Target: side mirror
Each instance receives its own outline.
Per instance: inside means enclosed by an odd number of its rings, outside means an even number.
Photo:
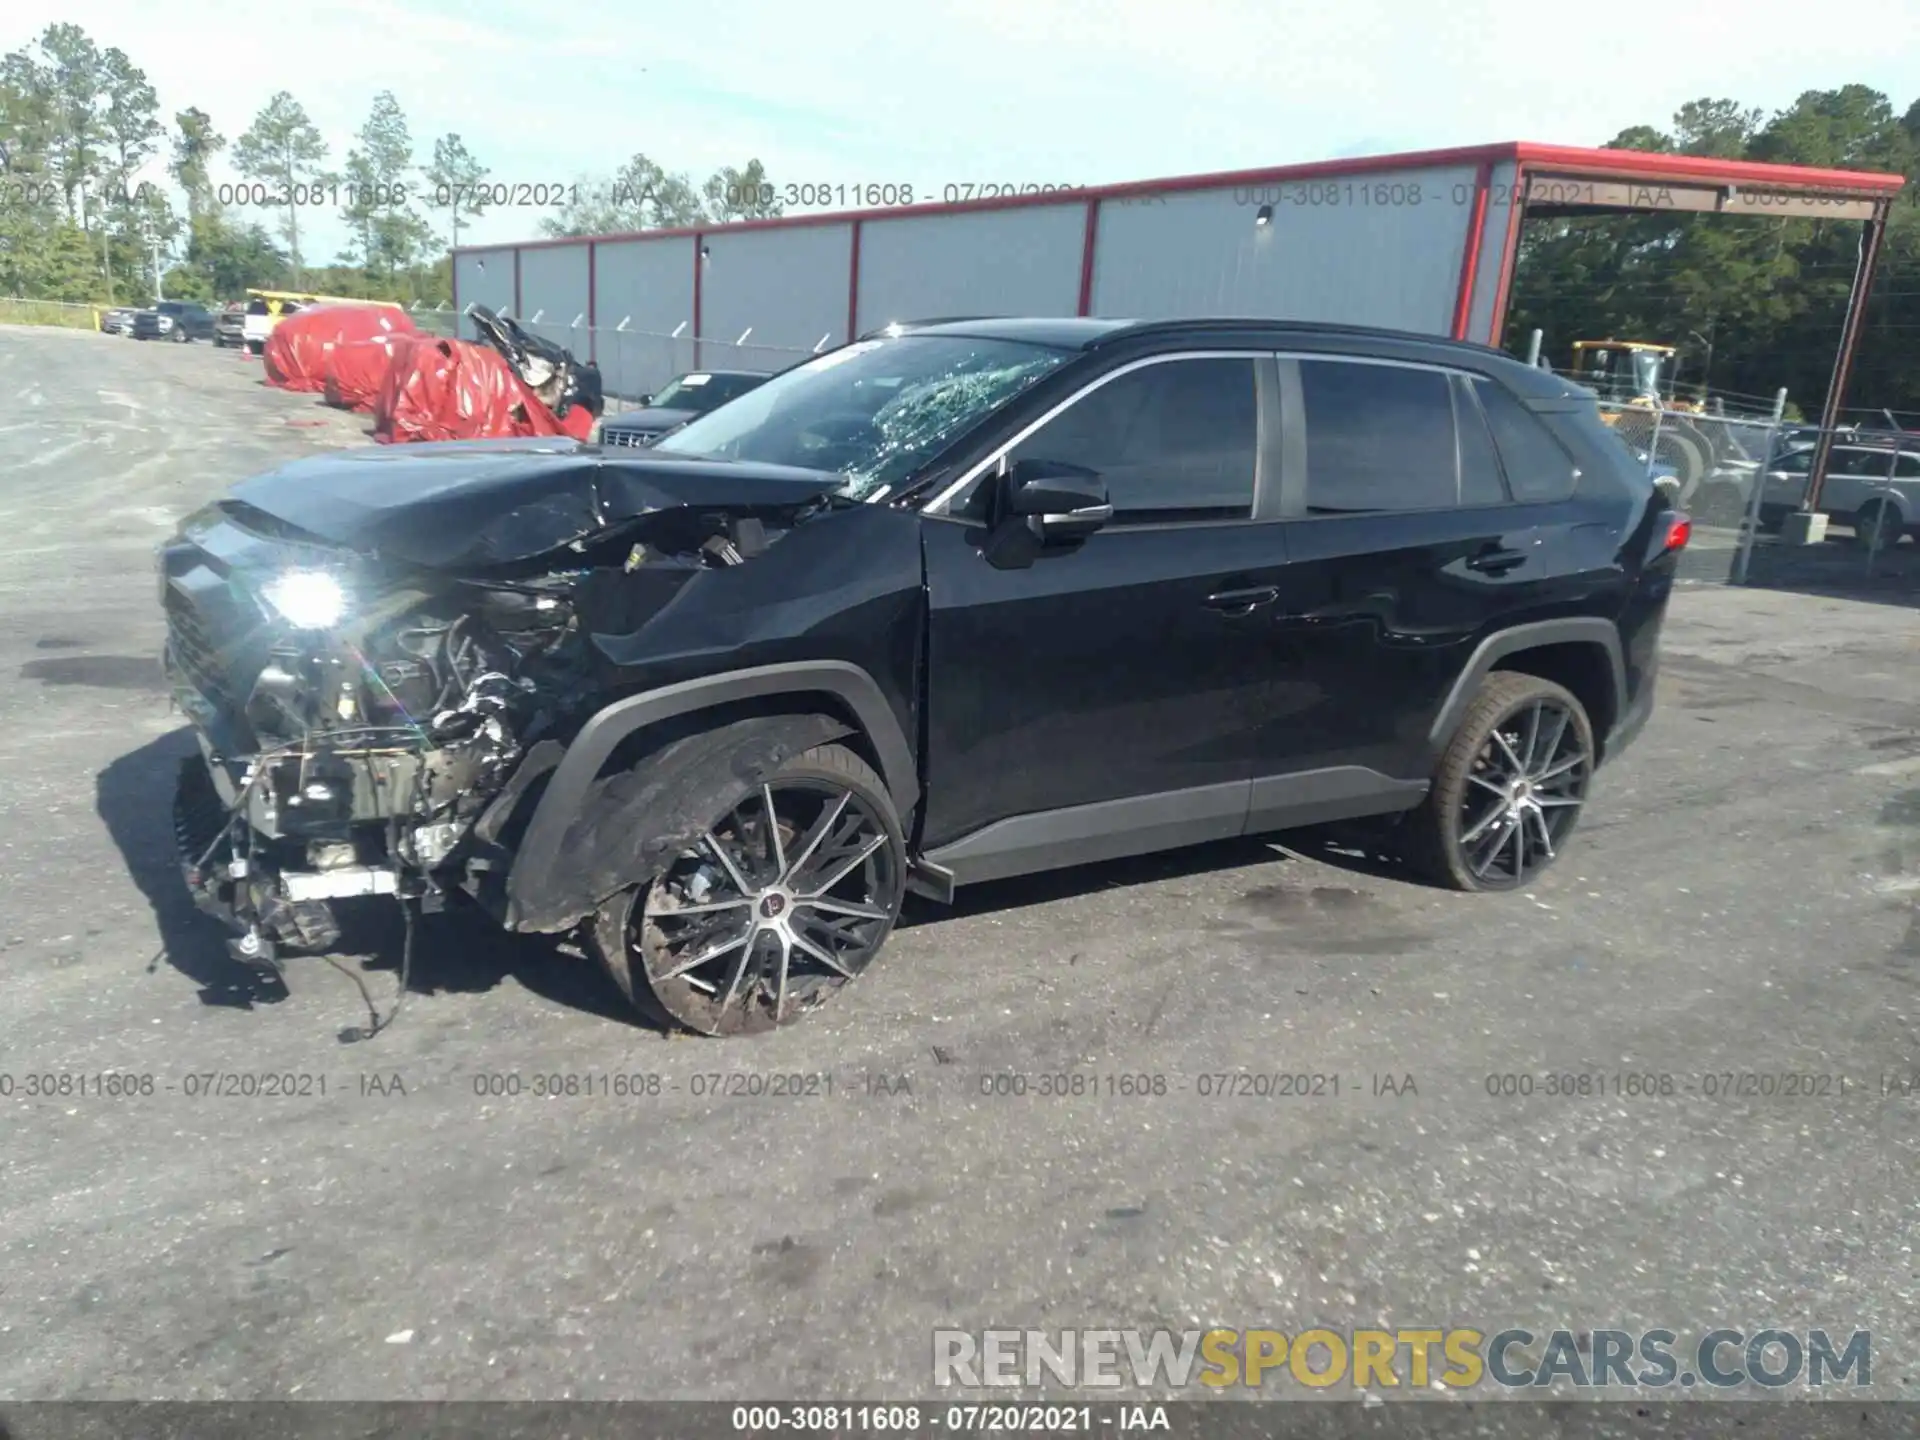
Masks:
[[[650,406],[653,401],[653,397],[652,393],[648,393],[639,397],[638,404],[642,407]]]
[[[1039,539],[1050,541],[1082,538],[1099,530],[1112,519],[1113,511],[1104,482],[1096,471],[1062,462],[1031,459],[1017,462],[1008,469],[1004,477],[1005,513],[1025,518],[1029,527]]]

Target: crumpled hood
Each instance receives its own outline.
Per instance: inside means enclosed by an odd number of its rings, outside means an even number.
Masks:
[[[435,569],[473,569],[532,559],[637,516],[682,505],[764,511],[800,507],[843,486],[845,476],[788,467],[651,455],[645,451],[615,454],[567,440],[531,439],[356,448],[294,462],[238,484],[226,496],[319,539],[365,554]]]

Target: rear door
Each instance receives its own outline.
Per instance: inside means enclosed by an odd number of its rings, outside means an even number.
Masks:
[[[1281,358],[1281,395],[1286,424],[1280,485],[1289,556],[1276,626],[1289,640],[1286,664],[1273,682],[1254,784],[1249,831],[1403,805],[1418,796],[1430,769],[1430,727],[1477,642],[1496,628],[1551,613],[1556,602],[1588,591],[1579,519],[1567,502],[1578,480],[1572,455],[1501,385],[1432,365],[1320,355]]]
[[[1261,414],[1273,401],[1271,363],[1254,355],[1215,352],[1160,356],[1125,364],[1017,435],[995,454],[1084,465],[1103,474],[1115,512],[1108,527],[1072,547],[1048,548],[1024,564],[998,565],[985,554],[984,507],[961,504],[955,518],[927,519],[924,532],[930,620],[925,846],[963,881],[1240,834],[1244,820],[1253,753],[1273,657],[1269,618],[1285,561],[1284,527],[1252,521],[1263,473]]]

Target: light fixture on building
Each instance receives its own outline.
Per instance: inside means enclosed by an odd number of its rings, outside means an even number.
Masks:
[[[710,246],[702,244],[700,248],[700,256],[703,261],[710,260],[711,256]]]
[[[1273,206],[1269,204],[1262,204],[1256,212],[1255,223],[1257,227],[1266,227],[1271,223],[1273,215]]]

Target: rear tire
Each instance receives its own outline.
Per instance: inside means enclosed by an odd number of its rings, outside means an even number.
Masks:
[[[1427,799],[1408,819],[1405,857],[1412,867],[1437,884],[1461,891],[1512,890],[1528,885],[1555,860],[1576,827],[1595,765],[1596,752],[1590,718],[1577,698],[1560,685],[1525,673],[1496,671],[1485,679],[1438,764]]]
[[[1864,550],[1885,550],[1898,544],[1905,531],[1894,508],[1885,501],[1875,500],[1863,505],[1855,514],[1853,520],[1853,543]]]
[[[825,1002],[873,963],[890,932],[904,898],[907,861],[903,830],[883,782],[861,758],[841,745],[826,744],[793,757],[730,811],[713,819],[699,844],[675,857],[662,872],[611,896],[585,928],[588,946],[629,1001],[644,1014],[710,1037],[757,1033],[791,1023]]]

